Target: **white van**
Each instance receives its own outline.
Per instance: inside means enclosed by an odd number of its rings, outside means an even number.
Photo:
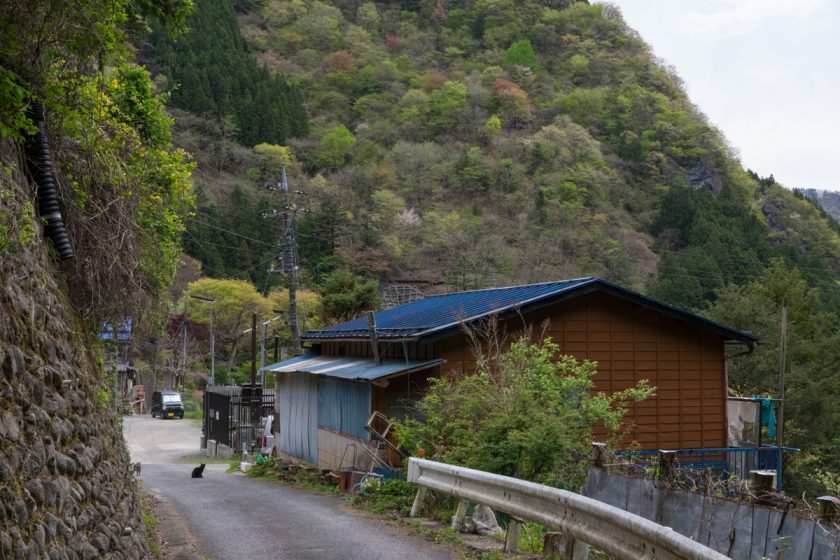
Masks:
[[[271,455],[273,450],[275,441],[274,434],[274,415],[270,415],[264,418],[262,438],[261,439],[261,453],[263,456],[267,456]]]

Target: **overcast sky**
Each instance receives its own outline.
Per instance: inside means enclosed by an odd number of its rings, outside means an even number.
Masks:
[[[629,26],[637,30],[657,55],[674,68],[684,81],[691,99],[724,134],[740,155],[742,164],[763,176],[771,174],[785,186],[840,190],[840,0],[612,0],[621,10]]]

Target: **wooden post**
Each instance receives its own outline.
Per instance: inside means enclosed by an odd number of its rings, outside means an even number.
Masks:
[[[670,485],[673,481],[674,475],[674,464],[676,457],[676,451],[663,450],[659,450],[659,479],[665,481]]]
[[[773,480],[774,476],[772,472],[763,471],[759,471],[751,471],[752,477],[752,490],[759,496],[769,493],[773,491]]]
[[[609,451],[606,444],[598,442],[593,442],[592,460],[592,464],[596,467],[603,468],[606,462],[609,455]]]
[[[779,400],[777,426],[776,434],[777,438],[777,448],[778,457],[776,487],[781,490],[782,470],[782,460],[784,412],[785,388],[785,381],[784,377],[786,364],[787,314],[788,303],[786,298],[783,303],[780,333],[780,360],[779,383]]]
[[[821,521],[830,522],[834,521],[838,516],[838,510],[840,510],[840,499],[832,496],[822,496],[817,498],[819,505],[819,518]]]

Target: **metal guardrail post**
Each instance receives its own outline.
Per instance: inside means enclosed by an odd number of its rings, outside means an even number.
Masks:
[[[460,500],[457,507],[455,514],[452,519],[451,524],[451,528],[455,530],[459,530],[463,527],[467,509],[467,502],[464,500]]]
[[[412,506],[410,513],[410,518],[416,517],[417,514],[422,506],[427,490],[427,488],[420,486]]]
[[[589,557],[590,547],[591,546],[579,540],[575,540],[573,544],[573,550],[571,560],[587,560]]]
[[[511,517],[509,521],[505,539],[505,543],[504,548],[505,552],[510,552],[514,553],[518,551],[519,541],[521,533],[521,528],[522,520],[517,518]]]

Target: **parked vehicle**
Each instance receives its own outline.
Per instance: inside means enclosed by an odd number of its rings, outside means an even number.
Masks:
[[[271,455],[274,447],[275,438],[274,437],[274,415],[269,415],[263,419],[263,434],[261,440],[261,454],[265,456]]]
[[[179,393],[173,391],[166,390],[162,391],[155,391],[153,394],[151,412],[152,417],[158,416],[163,419],[170,418],[178,418],[182,419],[184,415],[184,406]]]

